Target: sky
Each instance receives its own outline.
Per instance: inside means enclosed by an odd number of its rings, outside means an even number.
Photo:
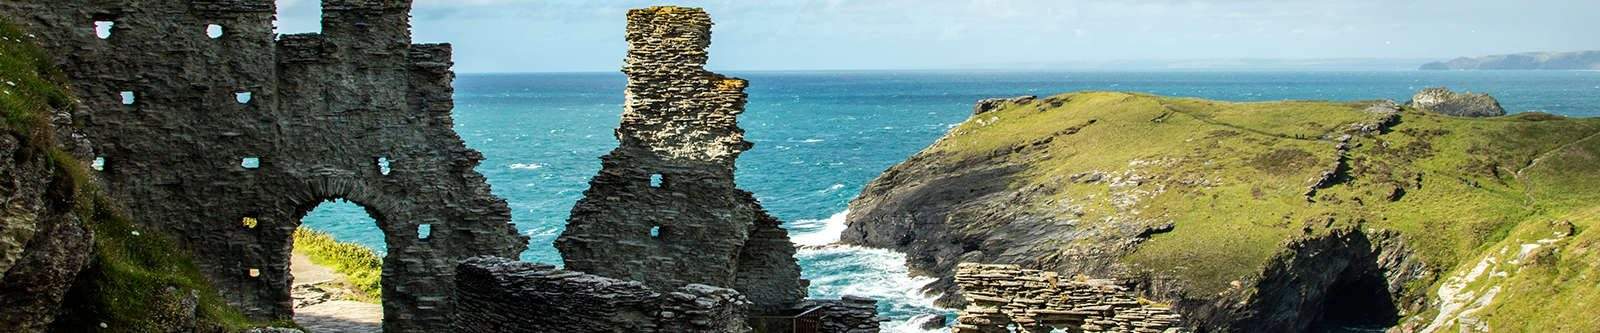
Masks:
[[[1168,66],[1174,63],[1227,63],[1227,59],[1289,59],[1291,64],[1319,62],[1312,59],[1388,59],[1411,65],[1457,57],[1537,51],[1570,51],[1600,49],[1600,1],[1592,0],[772,0],[637,1],[633,0],[415,0],[412,31],[416,42],[452,42],[458,73],[617,71],[627,48],[623,36],[626,9],[659,5],[706,7],[714,22],[710,68],[717,70],[843,70],[1069,68],[1121,64],[1127,66]],[[318,0],[278,0],[279,33],[317,32]]]

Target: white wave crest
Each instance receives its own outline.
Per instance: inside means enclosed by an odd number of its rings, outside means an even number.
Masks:
[[[539,169],[545,166],[538,163],[517,163],[509,165],[509,169],[533,170]]]
[[[837,213],[825,219],[807,219],[797,220],[793,223],[791,229],[812,230],[791,235],[791,241],[797,245],[808,246],[819,246],[832,244],[839,241],[842,233],[846,227],[845,220],[849,210],[845,210]]]

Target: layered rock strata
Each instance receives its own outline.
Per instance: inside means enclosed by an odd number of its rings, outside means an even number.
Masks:
[[[1061,328],[1071,332],[1186,332],[1181,326],[1181,317],[1166,307],[1142,301],[1111,280],[1063,277],[1053,272],[1025,269],[1015,265],[988,265],[965,263],[959,265],[955,279],[969,303],[958,318],[952,333],[992,333],[1013,332],[1007,328],[1013,326],[1024,332],[1052,332]]]
[[[620,146],[602,158],[602,168],[572,212],[566,230],[556,242],[568,269],[639,282],[659,290],[672,290],[692,283],[731,287],[749,298],[756,312],[769,312],[791,308],[805,296],[805,285],[794,257],[795,250],[780,222],[765,212],[750,193],[736,188],[734,181],[735,158],[753,146],[745,140],[736,118],[746,103],[746,81],[705,71],[712,22],[700,8],[656,7],[629,11],[627,37],[630,47],[623,72],[628,76],[625,107],[616,134]]]
[[[150,228],[169,231],[196,254],[197,263],[229,303],[256,319],[288,319],[291,315],[289,260],[291,237],[301,217],[325,200],[346,199],[364,205],[388,237],[383,278],[387,332],[444,331],[452,308],[454,266],[459,260],[476,255],[514,256],[526,248],[526,238],[515,233],[505,201],[492,196],[483,177],[472,169],[484,157],[466,147],[452,129],[451,48],[445,44],[411,44],[408,0],[323,0],[322,34],[277,35],[273,30],[275,2],[268,0],[118,2],[70,0],[65,1],[0,1],[0,14],[35,34],[71,82],[83,105],[77,111],[110,194],[128,204],[131,217]]]
[[[451,332],[465,333],[510,332],[654,332],[717,333],[749,331],[744,313],[747,301],[735,290],[695,284],[659,291],[636,281],[626,281],[555,268],[551,266],[492,257],[478,257],[463,262],[458,268],[458,307]]]

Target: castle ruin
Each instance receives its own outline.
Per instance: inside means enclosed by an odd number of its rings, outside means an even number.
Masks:
[[[515,233],[505,201],[491,195],[484,178],[473,170],[483,156],[467,148],[452,129],[451,47],[446,44],[411,44],[409,18],[410,0],[323,0],[322,34],[277,35],[272,28],[276,8],[273,0],[95,0],[19,0],[0,2],[0,14],[37,35],[72,84],[83,108],[74,112],[93,144],[100,176],[142,226],[171,233],[193,250],[198,264],[229,303],[256,319],[289,319],[292,315],[288,266],[293,232],[308,211],[326,200],[345,199],[363,205],[384,233],[388,252],[383,263],[384,330],[391,332],[447,332],[455,298],[455,264],[476,254],[515,257],[526,248],[526,238]]]
[[[763,210],[751,193],[736,188],[734,180],[735,159],[753,145],[745,140],[736,118],[746,105],[746,81],[705,71],[712,21],[704,10],[678,7],[655,7],[629,11],[626,37],[630,46],[623,72],[629,76],[621,125],[616,132],[620,146],[602,158],[602,169],[592,180],[588,190],[573,210],[567,228],[556,242],[568,269],[639,282],[661,291],[696,283],[733,288],[748,297],[756,313],[793,309],[806,295],[806,286],[794,257],[795,249],[779,221]]]

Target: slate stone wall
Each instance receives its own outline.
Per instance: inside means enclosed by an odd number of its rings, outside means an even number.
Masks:
[[[465,333],[516,332],[666,332],[705,333],[748,332],[743,312],[749,303],[734,290],[697,284],[691,284],[665,292],[659,292],[637,281],[626,281],[559,269],[552,266],[492,257],[479,257],[467,260],[458,267],[458,311],[451,332]]]
[[[444,331],[453,308],[454,266],[462,259],[476,255],[515,256],[526,248],[526,238],[515,233],[505,201],[491,195],[483,177],[473,170],[483,156],[467,148],[453,131],[450,46],[439,44],[411,44],[408,0],[324,0],[322,34],[277,35],[273,30],[274,1],[270,0],[0,0],[0,14],[36,34],[68,77],[83,107],[75,112],[104,166],[99,174],[140,224],[170,233],[185,242],[225,299],[254,318],[287,319],[292,315],[288,267],[292,233],[307,212],[326,199],[348,199],[365,207],[386,235],[388,253],[384,262],[385,330],[392,332]],[[97,36],[96,23],[111,25],[109,36]],[[207,35],[210,24],[220,27],[221,36]],[[259,221],[253,228],[242,222],[246,217]],[[419,237],[425,225],[430,235]]]
[[[736,188],[734,181],[735,158],[750,147],[736,121],[746,102],[746,81],[705,71],[712,22],[702,9],[673,7],[654,7],[629,11],[626,37],[630,45],[623,72],[629,77],[621,125],[615,132],[620,146],[601,159],[603,169],[593,178],[585,196],[574,208],[565,231],[556,243],[569,269],[638,282],[659,290],[669,290],[693,283],[732,287],[750,298],[755,312],[768,312],[791,308],[805,296],[805,281],[800,279],[794,248],[780,222],[765,212],[750,193]]]
[[[1181,325],[1181,318],[1167,307],[1141,301],[1124,288],[1109,280],[1064,278],[1053,272],[1025,269],[1015,265],[986,265],[963,263],[958,265],[955,278],[969,304],[961,313],[953,328],[952,333],[992,333],[1013,332],[1007,328],[1014,325],[1020,332],[1051,332],[1056,329],[1064,329],[1068,332],[1186,332]]]

